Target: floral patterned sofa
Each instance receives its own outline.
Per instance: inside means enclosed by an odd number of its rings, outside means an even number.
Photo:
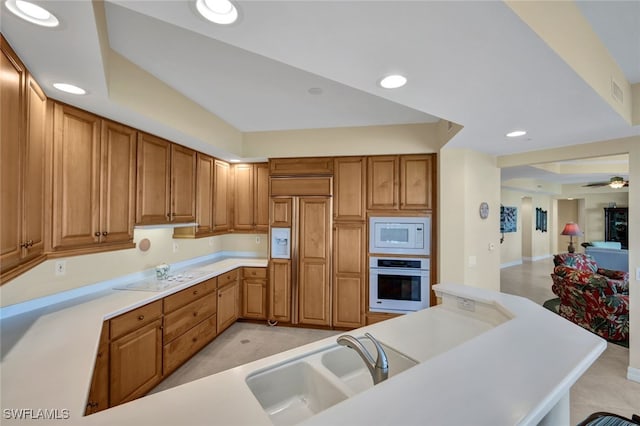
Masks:
[[[599,268],[593,258],[589,255],[576,253],[565,253],[554,256],[555,271],[551,274],[553,281],[552,291],[560,298],[559,315],[608,340],[615,341],[624,341],[628,339],[629,327],[629,272],[611,270]]]

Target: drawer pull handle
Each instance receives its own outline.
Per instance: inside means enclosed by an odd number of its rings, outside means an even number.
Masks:
[[[198,290],[194,290],[193,293],[193,295],[197,295],[198,294]]]
[[[192,339],[193,344],[194,343],[197,342],[197,338],[195,337],[193,338]]]
[[[144,315],[139,315],[138,318],[138,320],[142,321],[143,319],[144,321]]]

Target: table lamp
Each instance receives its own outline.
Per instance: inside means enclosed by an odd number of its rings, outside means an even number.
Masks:
[[[575,251],[572,240],[573,236],[581,236],[584,234],[580,230],[578,224],[572,222],[568,222],[561,233],[561,235],[570,235],[570,241],[568,247],[568,253],[574,253]]]

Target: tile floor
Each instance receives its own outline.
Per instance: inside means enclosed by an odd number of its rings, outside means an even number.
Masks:
[[[237,323],[232,326],[150,392],[157,392],[301,345],[330,336],[340,334],[336,331],[280,327],[270,327],[261,324]],[[640,414],[640,384],[626,379],[629,351],[625,348],[610,343],[606,350],[573,387],[571,393],[571,421],[574,425],[595,411],[608,411],[629,417],[633,412]],[[529,298],[535,302],[540,304],[549,299],[555,297],[551,290],[551,279],[549,274],[552,269],[552,259],[546,259],[535,262],[527,262],[521,265],[501,269],[501,291]]]

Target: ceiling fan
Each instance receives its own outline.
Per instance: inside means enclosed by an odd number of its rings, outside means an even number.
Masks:
[[[630,182],[619,176],[615,176],[610,178],[610,180],[605,182],[599,182],[583,185],[583,187],[594,187],[609,186],[614,189],[618,189],[629,186],[629,183]]]

